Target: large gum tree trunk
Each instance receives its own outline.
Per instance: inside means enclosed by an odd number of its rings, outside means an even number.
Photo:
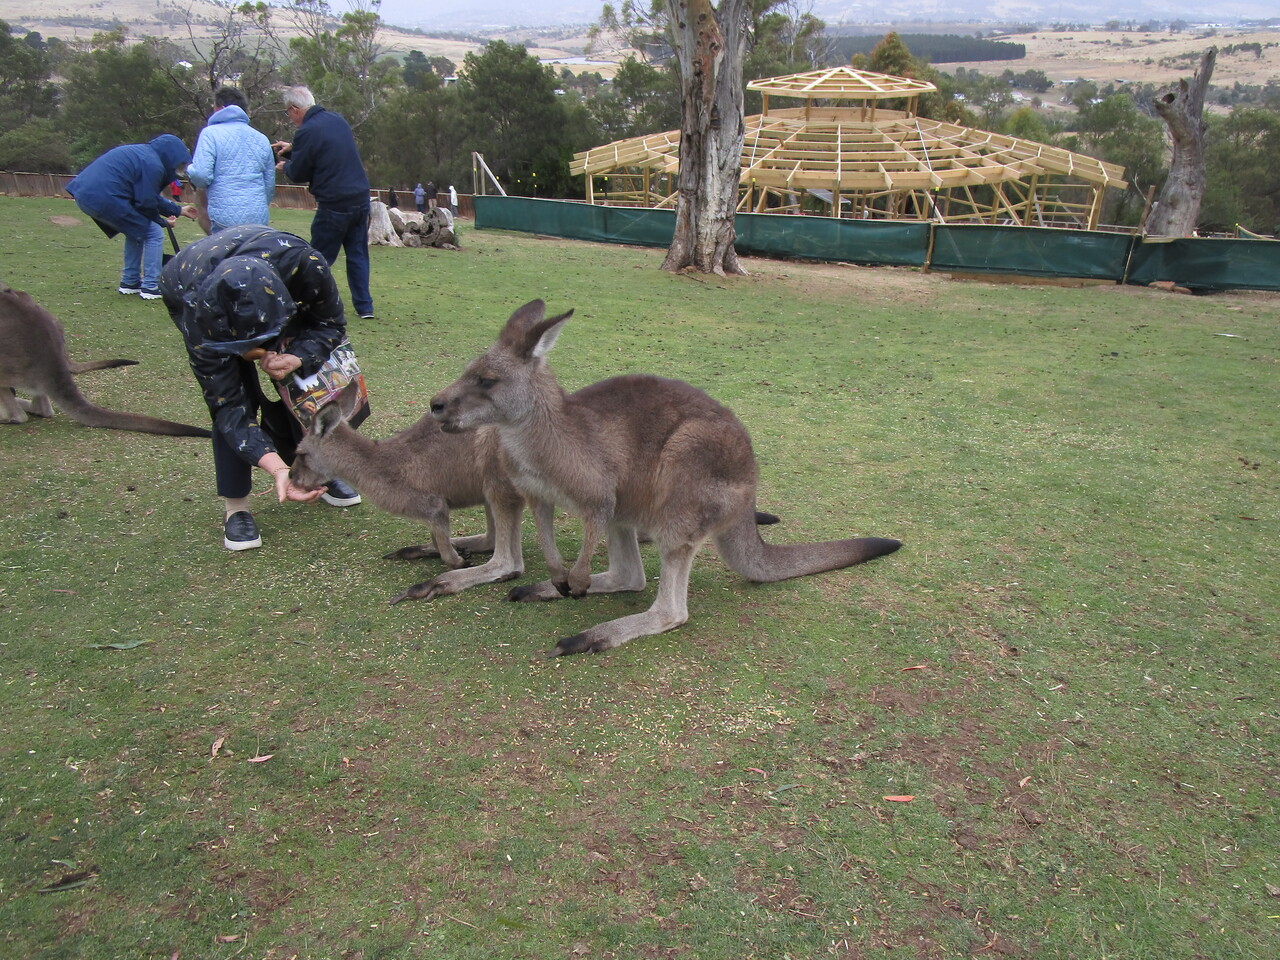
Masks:
[[[734,219],[738,200],[741,154],[745,135],[742,74],[745,0],[721,0],[717,10],[710,0],[667,0],[681,76],[682,108],[679,179],[675,234],[661,269],[675,272],[691,267],[708,274],[745,274],[734,248]]]
[[[1206,185],[1204,141],[1207,124],[1204,118],[1204,96],[1215,65],[1217,49],[1212,47],[1204,56],[1191,82],[1180,80],[1177,88],[1154,101],[1154,107],[1167,126],[1172,144],[1172,157],[1169,174],[1147,225],[1147,235],[1175,237],[1189,236],[1194,232]]]

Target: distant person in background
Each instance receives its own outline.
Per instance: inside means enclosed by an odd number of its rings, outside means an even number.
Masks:
[[[425,212],[425,192],[422,184],[419,182],[413,190],[416,208],[420,213]]]
[[[425,195],[429,209],[435,209],[437,206],[437,201],[438,191],[433,181],[428,181],[425,188]]]
[[[398,198],[393,188],[388,188],[388,195],[387,206],[390,208],[398,208]]]
[[[247,99],[238,88],[224,85],[215,92],[215,109],[198,138],[188,175],[193,185],[207,191],[208,231],[213,232],[232,226],[246,224],[269,225],[269,205],[276,188],[275,158],[268,138],[249,124]]]
[[[448,187],[449,203],[450,212],[454,217],[456,219],[458,211],[458,196],[455,188],[452,184]]]
[[[162,134],[147,143],[121,145],[109,150],[88,164],[66,187],[81,211],[94,220],[109,238],[121,233],[125,237],[123,267],[118,289],[121,294],[138,295],[145,300],[158,300],[161,296],[158,283],[163,253],[163,226],[172,226],[180,214],[197,220],[199,213],[194,205],[183,206],[161,194],[190,162],[192,156],[184,143],[173,134]]]
[[[311,244],[333,265],[341,249],[346,255],[346,273],[354,309],[362,319],[373,319],[373,302],[369,286],[370,270],[368,240],[370,205],[370,186],[352,130],[344,117],[315,104],[313,93],[305,86],[294,86],[284,93],[287,115],[298,129],[293,143],[280,141],[272,145],[280,159],[276,167],[293,181],[306,184],[318,203],[311,231]]]
[[[172,199],[177,203],[181,203],[182,190],[183,190],[180,180],[175,179],[170,185]]]

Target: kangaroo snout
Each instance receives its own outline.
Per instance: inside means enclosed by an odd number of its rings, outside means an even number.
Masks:
[[[430,412],[432,417],[441,424],[441,429],[447,432],[454,432],[447,421],[448,417],[448,403],[438,394],[430,401]]]

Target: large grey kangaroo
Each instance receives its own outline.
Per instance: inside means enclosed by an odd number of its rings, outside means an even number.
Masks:
[[[318,412],[299,446],[289,474],[293,482],[306,489],[316,489],[335,476],[352,484],[382,510],[425,522],[430,527],[434,546],[409,546],[386,556],[410,559],[439,555],[452,570],[406,589],[391,600],[393,604],[406,599],[427,599],[456,593],[475,585],[515,579],[524,571],[520,527],[525,502],[503,471],[497,437],[491,429],[453,435],[444,433],[430,415],[391,437],[375,441],[362,435],[346,423],[358,403],[358,385],[352,384]],[[450,539],[449,509],[485,504],[488,527],[486,534]],[[492,552],[492,558],[481,566],[464,569],[468,561],[458,552]]]
[[[543,301],[534,300],[514,312],[494,344],[432,400],[431,411],[447,433],[495,426],[511,480],[532,504],[541,546],[551,571],[550,580],[511,590],[511,600],[552,600],[564,595],[642,590],[646,586],[637,533],[648,533],[661,552],[657,599],[647,611],[602,623],[558,642],[551,655],[604,651],[638,637],[669,631],[687,622],[688,577],[698,548],[710,538],[727,565],[753,582],[771,582],[845,567],[891,553],[902,545],[896,540],[870,537],[791,545],[767,545],[759,535],[754,514],[758,471],[748,433],[733,413],[688,383],[646,375],[616,376],[567,395],[545,362],[572,311],[547,319]],[[552,525],[556,503],[583,517],[583,547],[572,568],[566,569],[557,550]],[[591,574],[592,555],[606,533],[609,568],[602,574]]]
[[[52,417],[54,403],[73,419],[85,425],[172,436],[210,437],[210,430],[148,416],[115,411],[97,406],[84,397],[74,382],[73,375],[87,371],[136,364],[133,360],[119,359],[74,364],[67,356],[64,331],[60,322],[25,293],[13,290],[0,281],[0,406],[0,423],[25,423],[30,415]],[[15,390],[31,393],[31,400],[16,397]]]

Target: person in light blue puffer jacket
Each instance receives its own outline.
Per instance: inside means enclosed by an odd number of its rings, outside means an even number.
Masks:
[[[207,210],[211,233],[230,226],[246,224],[269,225],[269,204],[276,187],[275,159],[268,137],[249,125],[246,98],[236,87],[222,86],[215,93],[216,110],[199,136],[192,161],[188,167],[188,177],[194,186],[207,189]]]

